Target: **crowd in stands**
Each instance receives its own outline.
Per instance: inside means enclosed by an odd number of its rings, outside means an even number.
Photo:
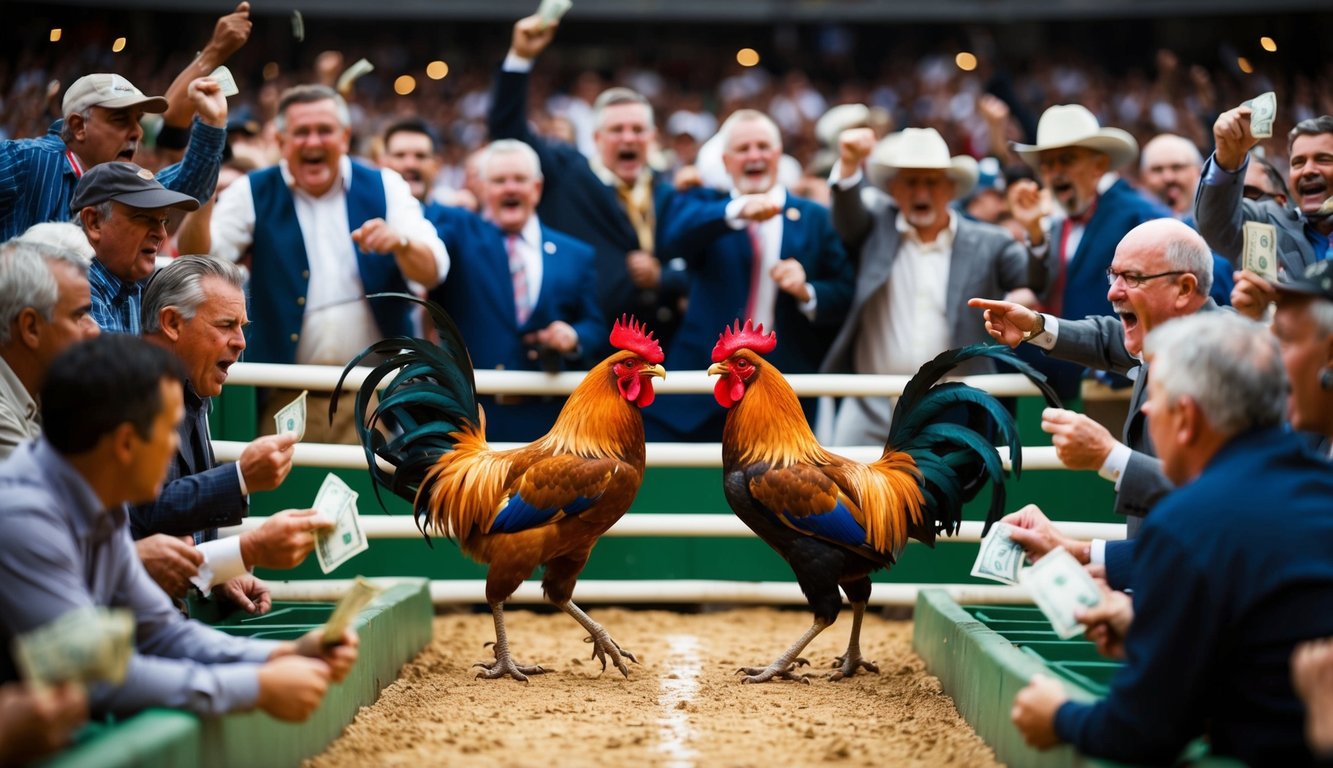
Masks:
[[[1130,660],[1100,705],[1066,703],[1059,685],[1038,679],[1015,700],[1014,723],[1037,747],[1064,741],[1117,760],[1170,760],[1189,738],[1208,732],[1218,753],[1298,765],[1330,750],[1319,685],[1333,661],[1325,646],[1296,646],[1333,632],[1333,472],[1333,284],[1328,251],[1333,216],[1333,90],[1328,71],[1243,73],[1184,63],[1170,50],[1115,76],[1081,55],[1050,54],[963,71],[942,50],[891,55],[874,76],[843,78],[835,34],[813,74],[791,67],[775,73],[706,59],[690,77],[627,62],[610,78],[557,55],[562,26],[521,18],[493,50],[465,52],[444,87],[421,84],[414,99],[387,95],[386,70],[350,83],[341,77],[350,54],[328,50],[292,73],[258,67],[248,2],[220,18],[187,62],[22,52],[4,97],[0,177],[0,423],[0,517],[7,526],[0,553],[0,646],[80,605],[128,607],[141,629],[126,681],[34,705],[20,687],[0,690],[24,722],[46,722],[42,737],[0,734],[29,748],[58,744],[84,712],[121,714],[160,704],[212,715],[257,707],[283,719],[303,720],[358,656],[354,631],[330,647],[312,634],[285,644],[232,639],[181,617],[179,601],[194,588],[254,613],[269,609],[268,589],[250,571],[301,563],[328,522],[310,510],[285,510],[246,534],[219,542],[216,530],[248,515],[250,494],[279,488],[290,471],[295,434],[260,435],[230,464],[213,456],[206,414],[236,361],[340,365],[383,337],[427,332],[413,304],[367,298],[382,291],[434,297],[455,317],[479,369],[584,370],[602,358],[612,318],[634,313],[659,333],[670,368],[705,368],[716,332],[736,318],[755,319],[779,334],[771,360],[785,372],[909,373],[942,350],[990,337],[1016,347],[1070,397],[1090,378],[1132,389],[1121,438],[1083,413],[1051,409],[1042,418],[1063,463],[1113,481],[1130,538],[1123,542],[1074,542],[1033,511],[1010,517],[1033,560],[1063,546],[1107,580],[1106,610],[1084,617],[1100,645]],[[836,445],[884,441],[889,398],[804,403],[809,420]],[[649,439],[717,441],[724,414],[707,398],[675,396],[645,412]],[[486,398],[488,439],[525,440],[544,432],[560,404],[546,397]],[[1273,228],[1276,275],[1244,270],[1246,222]],[[1271,139],[1255,135],[1248,98],[1271,88],[1279,93]],[[357,441],[347,408],[335,423],[312,419],[307,441]],[[231,65],[242,95],[226,99],[212,70]],[[294,394],[274,390],[261,405],[260,427]],[[18,677],[10,651],[0,649],[0,684]],[[372,45],[377,61],[401,62],[405,53]],[[1284,531],[1257,542],[1247,525]]]

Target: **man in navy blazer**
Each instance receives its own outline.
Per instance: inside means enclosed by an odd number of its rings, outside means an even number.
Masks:
[[[1212,753],[1255,765],[1308,766],[1313,760],[1303,737],[1303,708],[1293,688],[1289,660],[1297,643],[1333,633],[1333,473],[1303,438],[1284,427],[1287,382],[1277,341],[1264,326],[1229,313],[1212,312],[1170,322],[1150,335],[1145,350],[1154,370],[1145,412],[1165,473],[1179,487],[1162,501],[1144,526],[1132,579],[1132,619],[1125,635],[1104,634],[1126,623],[1123,609],[1110,624],[1093,608],[1085,618],[1112,650],[1122,648],[1126,664],[1114,675],[1107,698],[1091,703],[1069,701],[1061,684],[1039,675],[1015,697],[1011,718],[1030,744],[1043,749],[1065,741],[1087,755],[1131,763],[1170,763],[1191,739],[1206,733]]]
[[[663,226],[663,247],[685,259],[690,277],[688,309],[675,339],[667,350],[667,363],[683,369],[705,368],[720,331],[735,320],[749,319],[777,332],[778,346],[767,358],[784,373],[815,373],[850,307],[855,274],[825,207],[790,194],[776,179],[782,148],[778,127],[765,114],[752,110],[738,110],[722,125],[724,162],[735,186],[731,195],[696,189],[677,200]],[[651,439],[720,441],[725,414],[708,396],[682,395],[666,398],[645,415]],[[809,418],[814,404],[806,403]]]
[[[1258,202],[1243,199],[1243,188],[1249,162],[1249,151],[1259,142],[1250,131],[1250,107],[1241,106],[1219,115],[1213,127],[1216,150],[1206,163],[1195,201],[1195,217],[1200,230],[1211,246],[1239,269],[1243,267],[1243,226],[1246,221],[1266,222],[1276,227],[1278,265],[1291,276],[1301,275],[1310,264],[1329,258],[1329,242],[1333,229],[1333,210],[1320,212],[1325,202],[1333,197],[1333,116],[1326,115],[1301,121],[1291,131],[1288,138],[1288,154],[1290,158],[1289,184],[1294,210],[1268,201]]]
[[[657,133],[652,108],[645,97],[627,88],[611,88],[601,94],[594,103],[596,157],[586,158],[575,146],[537,136],[528,125],[529,75],[535,59],[553,40],[557,26],[533,15],[515,22],[511,48],[495,81],[489,118],[490,139],[518,139],[536,149],[547,185],[537,212],[550,225],[590,245],[596,253],[598,280],[597,299],[607,324],[627,312],[650,324],[665,349],[679,320],[676,306],[682,286],[676,283],[662,286],[663,261],[658,243],[660,224],[673,193],[670,181],[647,166],[648,151]],[[600,339],[586,341],[599,359],[611,351],[604,333]]]
[[[239,524],[248,513],[248,493],[276,489],[290,472],[296,433],[261,436],[246,446],[237,462],[219,464],[214,457],[207,421],[210,399],[220,393],[230,368],[246,347],[243,328],[247,323],[243,272],[233,264],[203,256],[183,256],[157,272],[144,298],[144,338],[172,352],[183,364],[188,376],[184,384],[184,416],[178,428],[180,438],[157,500],[130,508],[130,530],[142,561],[154,580],[174,597],[183,597],[191,581],[205,591],[219,584],[225,597],[253,614],[268,610],[268,590],[246,572],[254,567],[289,568],[299,564],[314,547],[314,531],[333,526],[333,521],[316,516],[314,510],[288,510],[269,517],[261,526],[235,537],[217,539],[217,527]],[[192,537],[196,548],[179,537]]]
[[[1058,213],[1051,218],[1049,230],[1043,227],[1040,193],[1035,182],[1021,179],[1010,187],[1009,198],[1014,217],[1024,228],[1034,256],[1044,261],[1047,271],[1045,309],[1054,316],[1072,319],[1113,314],[1103,280],[1122,236],[1148,220],[1170,216],[1169,211],[1145,198],[1113,172],[1133,161],[1139,151],[1136,140],[1120,128],[1102,128],[1093,114],[1080,105],[1059,105],[1048,108],[1039,121],[1035,145],[1016,144],[1013,149],[1037,172],[1058,206]],[[1078,395],[1084,369],[1080,366],[1034,358],[1065,400]]]
[[[430,213],[454,260],[449,276],[430,296],[449,312],[463,334],[476,369],[541,370],[586,369],[601,359],[589,355],[607,335],[608,328],[595,301],[598,276],[594,251],[587,244],[543,225],[535,213],[543,189],[543,175],[536,151],[515,139],[491,142],[479,159],[485,219],[463,209],[440,207]],[[553,425],[564,398],[529,396],[518,398],[481,398],[487,419],[487,438],[501,441],[527,441],[541,436]]]

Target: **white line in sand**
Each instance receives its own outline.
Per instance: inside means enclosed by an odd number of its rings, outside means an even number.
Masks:
[[[699,639],[692,635],[670,635],[666,639],[670,647],[670,652],[666,662],[668,673],[662,678],[660,702],[663,714],[658,720],[662,742],[658,748],[669,756],[665,768],[694,768],[697,751],[691,746],[694,736],[689,705],[694,699],[699,687],[698,678],[702,666],[699,654]]]

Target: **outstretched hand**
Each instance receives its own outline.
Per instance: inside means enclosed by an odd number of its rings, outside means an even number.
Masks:
[[[540,55],[553,40],[559,22],[549,22],[537,16],[533,15],[518,20],[514,25],[511,45],[511,49],[514,54],[526,59],[533,59]]]
[[[968,302],[968,307],[984,309],[985,329],[994,338],[1012,348],[1020,343],[1026,333],[1036,328],[1038,313],[1017,303],[981,298],[971,298]]]

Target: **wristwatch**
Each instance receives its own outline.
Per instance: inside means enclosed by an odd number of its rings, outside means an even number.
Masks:
[[[1036,313],[1036,324],[1032,329],[1024,333],[1019,341],[1023,342],[1027,342],[1044,332],[1045,320],[1045,315],[1041,313]]]

